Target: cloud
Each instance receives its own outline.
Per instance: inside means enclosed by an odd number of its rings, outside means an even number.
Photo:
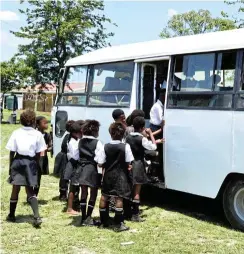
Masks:
[[[173,9],[168,9],[168,12],[167,13],[169,18],[170,18],[175,15],[179,13],[175,10]]]
[[[18,15],[14,12],[10,11],[0,11],[0,20],[5,21],[15,21],[19,20],[19,19]]]

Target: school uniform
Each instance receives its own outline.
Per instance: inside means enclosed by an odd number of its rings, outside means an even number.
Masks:
[[[36,154],[42,152],[46,150],[46,146],[44,138],[40,132],[31,127],[22,127],[22,128],[15,130],[12,134],[5,148],[16,153],[13,161],[10,167],[10,173],[9,182],[14,185],[25,186],[38,187],[38,167],[37,163]]]
[[[43,155],[42,157],[41,164],[41,174],[44,175],[48,175],[49,173],[49,163],[47,151],[46,149],[44,157]],[[42,134],[46,144],[46,148],[47,147],[50,145],[51,141],[50,139],[51,139],[50,135],[46,132],[42,133]]]
[[[64,138],[63,139],[61,146],[61,150],[57,155],[55,158],[54,167],[54,175],[56,176],[60,176],[60,179],[63,179],[64,175],[64,171],[67,163],[68,161],[67,156],[68,148],[68,143],[70,140],[70,134],[66,134]]]
[[[148,179],[146,174],[144,156],[145,158],[145,150],[156,150],[157,146],[150,141],[140,133],[136,132],[132,132],[127,137],[126,141],[130,146],[134,157],[134,161],[132,163],[132,168],[133,184],[144,184],[148,182]]]
[[[125,144],[118,140],[114,140],[109,143],[105,145],[100,154],[98,160],[99,164],[103,164],[105,170],[103,178],[102,189],[102,194],[106,196],[113,197],[120,197],[126,199],[130,199],[131,195],[132,185],[130,174],[130,172],[128,169],[128,164],[134,160],[130,146],[127,144]]]
[[[99,176],[97,168],[97,162],[99,154],[103,146],[101,142],[99,140],[92,136],[87,136],[85,134],[79,142],[79,155],[80,159],[79,161],[79,165],[74,178],[72,179],[72,183],[75,185],[82,185],[87,186],[93,188],[98,188],[100,184]]]
[[[159,130],[164,119],[164,106],[160,100],[157,100],[157,101],[153,106],[150,111],[150,127],[153,132]],[[157,138],[162,138],[162,134],[161,134],[157,136],[159,137]]]
[[[67,151],[67,156],[68,162],[65,169],[64,176],[64,180],[68,181],[71,180],[74,175],[78,165],[79,155],[79,148],[78,150],[79,139],[75,139],[72,137],[71,137],[67,147],[68,153]]]

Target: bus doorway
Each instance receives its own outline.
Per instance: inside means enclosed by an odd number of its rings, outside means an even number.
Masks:
[[[166,88],[167,80],[168,76],[169,60],[160,60],[162,61],[157,61],[145,63],[142,64],[141,75],[141,91],[140,104],[141,108],[145,113],[146,127],[149,127],[150,123],[150,111],[153,105],[159,97],[160,89]],[[151,163],[148,169],[148,174],[150,179],[152,183],[159,184],[164,183],[164,170],[163,155],[164,153],[163,144],[158,144],[158,156],[156,159],[155,157],[150,159]],[[158,135],[154,138],[158,139],[163,136]]]

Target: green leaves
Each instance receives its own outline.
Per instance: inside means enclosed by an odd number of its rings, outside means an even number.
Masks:
[[[12,58],[10,61],[0,62],[1,68],[1,89],[2,93],[5,93],[12,90],[13,88],[17,88],[17,89],[23,86],[31,84],[33,82],[32,78],[34,74],[34,70],[30,67],[26,65],[25,61],[21,59]]]
[[[234,21],[224,18],[213,18],[208,10],[202,10],[197,11],[191,11],[184,13],[175,15],[169,20],[167,25],[160,34],[160,37],[165,38],[180,36],[198,34],[210,32],[215,31],[219,31],[232,29],[236,28]]]
[[[237,14],[233,15],[232,18],[239,29],[240,28],[244,28],[244,0],[237,0],[233,1],[225,1],[226,4],[236,6],[237,8]],[[222,11],[221,13],[223,17],[225,17],[229,18],[229,15],[226,13]]]
[[[101,47],[109,45],[107,41],[114,33],[107,33],[104,27],[104,23],[111,23],[111,20],[103,15],[104,6],[103,1],[85,0],[79,0],[75,1],[67,0],[28,0],[29,8],[20,10],[21,14],[26,15],[27,26],[20,28],[20,31],[14,31],[13,34],[18,37],[31,39],[31,43],[27,45],[20,45],[18,56],[24,56],[35,70],[35,82],[41,83],[53,81],[58,75],[59,69],[64,67],[66,61],[71,58]]]

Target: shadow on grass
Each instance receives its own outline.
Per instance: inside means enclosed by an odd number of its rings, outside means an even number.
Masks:
[[[71,223],[67,224],[70,225],[77,227],[96,227],[100,225],[101,224],[100,221],[100,217],[92,217],[94,221],[95,225],[94,223],[94,226],[82,226],[81,223],[81,215],[76,215],[78,216],[72,216],[71,215],[72,219]]]
[[[142,191],[142,204],[146,206],[144,211],[151,209],[153,207],[160,207],[168,211],[178,212],[196,219],[207,222],[224,227],[230,229],[230,226],[226,220],[224,215],[220,201],[206,198],[194,195],[184,193],[170,190],[164,190],[149,186],[145,186]]]
[[[42,200],[38,199],[38,205],[44,205],[48,204],[48,201],[46,200]],[[30,204],[26,201],[22,203],[26,206],[29,206]]]
[[[33,215],[17,215],[16,218],[16,222],[14,223],[27,223],[32,224],[33,222]]]

